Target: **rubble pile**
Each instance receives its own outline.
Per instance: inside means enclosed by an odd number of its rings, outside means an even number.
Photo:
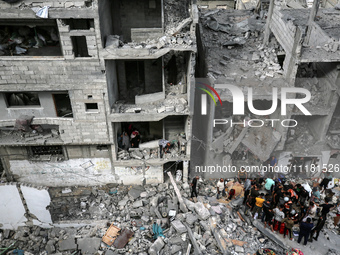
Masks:
[[[189,17],[190,17],[189,12],[189,7],[190,1],[186,0],[180,1],[171,0],[167,0],[165,1],[164,2],[164,18],[165,26],[168,30],[172,30],[176,24]]]
[[[195,44],[195,39],[192,37],[190,32],[183,32],[177,31],[176,35],[166,34],[158,38],[152,39],[148,39],[142,42],[129,42],[124,44],[123,42],[119,40],[119,36],[113,35],[115,36],[110,36],[110,40],[106,44],[106,48],[109,49],[119,48],[122,49],[146,49],[150,51],[150,54],[154,53],[158,50],[165,47],[173,47],[179,45],[185,47],[190,47]]]
[[[310,130],[309,131],[309,126],[308,119],[305,119],[301,117],[297,119],[297,120],[299,124],[295,127],[290,129],[288,133],[288,138],[286,142],[286,150],[292,150],[294,153],[303,152],[307,155],[313,153],[309,150],[314,146],[311,145],[315,144],[315,139]]]
[[[258,249],[265,246],[280,251],[280,247],[269,240],[253,227],[247,223],[237,211],[237,203],[229,205],[221,204],[215,199],[216,192],[212,181],[199,182],[200,188],[198,202],[189,201],[190,189],[187,183],[177,183],[176,187],[169,183],[141,186],[107,186],[103,187],[62,189],[58,188],[51,189],[50,193],[60,198],[53,197],[50,210],[55,222],[75,220],[79,221],[87,219],[96,220],[104,219],[108,221],[106,226],[94,226],[88,225],[75,228],[58,228],[44,229],[36,226],[30,227],[19,227],[17,231],[6,230],[0,234],[1,245],[7,247],[16,241],[15,247],[33,254],[70,254],[77,250],[81,250],[83,254],[173,254],[184,253],[191,248],[191,254],[220,254],[222,248],[235,254],[253,254]],[[100,241],[112,222],[119,229],[128,229],[133,231],[133,237],[124,248],[117,249]],[[161,228],[161,234],[152,232],[157,223]],[[178,189],[183,198],[177,197],[175,189]]]
[[[151,159],[155,159],[160,157],[159,153],[160,154],[158,142],[159,140],[152,141],[141,144],[139,148],[129,148],[129,151],[123,150],[118,151],[118,159],[121,160],[136,159],[140,160],[144,159],[146,160]],[[187,141],[185,138],[185,133],[177,136],[177,139],[170,141],[171,147],[168,153],[163,153],[163,159],[167,160],[174,159],[178,159],[182,156],[185,156],[186,145]]]
[[[154,102],[147,102],[144,104],[132,104],[130,105],[123,102],[118,101],[114,107],[113,112],[120,113],[160,113],[175,112],[188,113],[189,109],[188,108],[188,102],[186,98],[187,94],[184,91],[184,86],[181,82],[177,85],[173,85],[167,84],[166,86],[165,99]]]
[[[275,235],[265,230],[259,221],[253,221],[243,214],[244,209],[242,203],[243,197],[227,202],[216,200],[215,180],[198,180],[199,196],[193,201],[190,197],[190,185],[179,181],[175,182],[172,176],[168,174],[170,178],[169,182],[142,186],[133,186],[111,185],[95,187],[49,188],[52,199],[50,210],[55,224],[53,228],[45,229],[35,226],[29,226],[19,227],[16,231],[8,230],[0,230],[0,240],[2,248],[13,245],[13,249],[24,250],[26,255],[35,254],[43,255],[48,254],[80,254],[102,254],[106,255],[123,254],[212,254],[253,254],[260,249],[269,248],[273,250],[278,254],[284,254],[288,248],[279,241],[275,240]],[[325,225],[331,232],[337,233],[333,223],[332,211]],[[298,183],[303,183],[307,180],[296,179],[291,181]],[[337,192],[333,197],[333,201],[339,194],[339,189],[332,189]],[[329,250],[327,254],[339,254],[333,250]],[[79,224],[69,228],[76,219]],[[111,233],[116,236],[107,235],[110,229],[114,229]],[[307,181],[311,186],[313,181]],[[329,235],[325,231],[325,238]],[[64,224],[68,227],[59,227]]]
[[[204,26],[204,30],[203,34],[207,49],[211,49],[208,55],[208,76],[214,80],[224,76],[237,82],[240,82],[242,78],[249,78],[254,77],[256,81],[263,81],[267,77],[282,78],[283,71],[277,56],[283,52],[283,50],[274,37],[271,39],[268,47],[262,47],[264,26],[266,22],[264,12],[258,15],[247,12],[232,14],[227,10],[215,10],[206,12],[202,11],[200,17]]]
[[[130,148],[129,151],[123,150],[122,149],[119,153],[118,151],[118,159],[120,160],[137,159],[141,160],[142,159],[148,160],[149,159],[159,158],[158,152],[158,148],[146,148],[142,149],[136,148]]]
[[[328,143],[331,147],[331,148],[335,149],[339,149],[340,147],[340,135],[338,134],[334,134],[332,135],[328,135],[327,138]]]

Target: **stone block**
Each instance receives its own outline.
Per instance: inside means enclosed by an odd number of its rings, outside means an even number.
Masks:
[[[81,250],[82,254],[95,254],[98,250],[100,246],[101,240],[100,238],[83,238],[77,240],[78,248]]]
[[[143,201],[141,200],[137,200],[139,201],[135,201],[132,205],[133,208],[136,208],[143,207]]]
[[[180,220],[175,220],[171,222],[171,226],[180,234],[187,232],[187,228],[184,225]]]
[[[196,212],[202,220],[206,220],[208,219],[210,215],[209,210],[202,204],[204,203],[198,202],[195,205],[195,210]]]
[[[59,251],[64,251],[73,250],[77,249],[77,245],[74,238],[70,237],[64,240],[59,241]]]
[[[193,225],[198,219],[196,215],[192,213],[186,213],[186,221],[189,225]]]
[[[149,255],[158,255],[160,251],[161,251],[165,244],[164,243],[161,237],[158,237],[156,241],[152,244],[148,251]]]

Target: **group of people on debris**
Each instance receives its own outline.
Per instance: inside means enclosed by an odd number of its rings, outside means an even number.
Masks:
[[[312,242],[313,238],[317,240],[320,232],[325,224],[328,214],[336,205],[330,204],[332,194],[328,190],[325,198],[325,202],[321,204],[319,187],[314,187],[311,194],[300,184],[295,184],[291,182],[282,182],[268,178],[266,179],[253,180],[249,179],[251,184],[246,187],[249,191],[245,193],[243,202],[245,206],[245,213],[252,212],[254,219],[259,218],[264,222],[264,227],[269,226],[273,232],[278,231],[286,237],[287,234],[292,241],[293,228],[295,224],[299,224],[299,229],[298,244],[304,237],[304,246],[308,241]],[[337,215],[333,224],[337,225],[340,218],[340,201],[338,201],[337,210]],[[326,188],[321,191],[326,193]],[[264,188],[264,192],[259,191]]]
[[[138,148],[139,146],[140,140],[140,136],[139,131],[135,128],[129,126],[129,127],[128,131],[125,131],[121,133],[118,137],[118,147],[124,150],[129,150],[129,148]]]
[[[252,214],[253,219],[260,219],[264,224],[265,229],[268,225],[273,232],[278,231],[285,238],[287,234],[293,241],[293,230],[294,226],[299,226],[298,244],[304,237],[304,245],[306,245],[307,241],[311,242],[318,239],[320,232],[324,226],[330,211],[336,207],[336,217],[334,217],[334,224],[336,227],[340,220],[340,200],[338,196],[336,204],[331,203],[334,193],[329,189],[327,189],[329,177],[325,177],[321,182],[315,182],[311,191],[303,185],[290,182],[284,179],[258,178],[248,178],[247,174],[242,167],[235,180],[221,179],[216,183],[217,193],[217,199],[221,199],[225,196],[227,201],[234,199],[243,199],[243,204],[245,208],[245,215]],[[196,175],[191,184],[192,189],[191,198],[197,196],[197,182],[200,178]],[[322,192],[324,198],[323,204],[321,197]]]

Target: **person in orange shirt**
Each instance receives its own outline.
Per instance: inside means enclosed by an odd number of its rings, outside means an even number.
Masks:
[[[258,217],[262,210],[263,204],[265,200],[263,197],[264,197],[264,195],[262,192],[258,198],[257,196],[255,200],[254,215],[254,219],[256,219]]]

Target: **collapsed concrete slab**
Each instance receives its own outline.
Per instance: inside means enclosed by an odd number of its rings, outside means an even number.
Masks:
[[[28,219],[24,216],[26,212],[21,199],[16,185],[0,185],[0,222],[1,226],[5,229],[16,229],[20,226],[24,226],[27,220]]]
[[[78,248],[81,250],[82,254],[86,254],[90,255],[91,254],[95,254],[98,250],[100,246],[101,240],[100,238],[83,238],[81,239],[77,239]]]

